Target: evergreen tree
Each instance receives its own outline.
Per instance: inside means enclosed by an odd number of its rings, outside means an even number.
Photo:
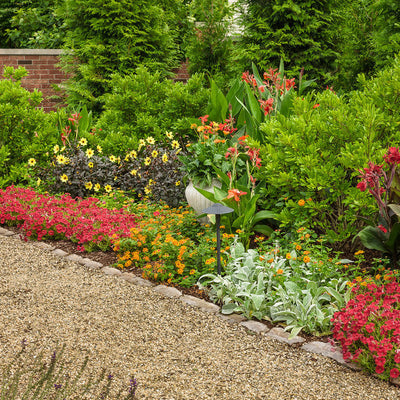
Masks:
[[[168,19],[159,3],[148,0],[112,0],[105,2],[101,0],[65,0],[65,22],[67,30],[65,48],[71,53],[63,58],[66,69],[70,67],[73,74],[72,85],[68,85],[69,97],[69,102],[76,103],[80,102],[90,103],[97,112],[101,106],[100,96],[109,90],[108,84],[113,73],[120,73],[124,74],[135,71],[138,65],[144,65],[151,71],[158,70],[165,76],[172,67],[176,66],[177,52],[177,47],[174,42],[174,33],[170,31],[167,23]]]
[[[281,57],[283,59],[288,76],[297,76],[302,67],[309,78],[321,78],[333,70],[335,57],[332,29],[329,25],[332,21],[332,13],[336,0],[303,0],[299,1],[289,0],[240,0],[242,5],[243,21],[243,34],[237,45],[236,57],[242,69],[249,69],[254,61],[262,71],[271,67],[278,69]]]

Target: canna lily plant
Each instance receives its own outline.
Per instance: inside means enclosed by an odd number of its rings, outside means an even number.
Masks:
[[[399,193],[397,186],[399,178],[397,174],[397,167],[400,163],[400,155],[399,148],[394,147],[390,147],[384,157],[385,164],[376,165],[369,161],[368,167],[361,171],[361,180],[356,187],[363,192],[367,190],[373,196],[377,203],[379,211],[377,226],[368,226],[361,231],[357,236],[365,247],[383,252],[390,255],[393,265],[398,267],[398,260],[400,249],[400,224],[399,220],[400,214],[400,205],[391,203],[398,197]]]
[[[230,160],[231,164],[230,170],[226,173],[214,166],[214,168],[222,184],[222,188],[214,187],[214,193],[208,192],[200,188],[195,187],[203,196],[216,203],[221,203],[233,209],[234,213],[224,216],[226,229],[236,230],[245,248],[249,249],[250,237],[256,232],[269,236],[274,230],[264,222],[275,219],[276,215],[272,212],[267,210],[257,210],[257,201],[260,196],[259,192],[264,182],[257,182],[253,175],[254,170],[261,168],[261,160],[259,156],[259,149],[249,146],[246,142],[248,136],[241,136],[233,146],[229,147],[225,155],[225,160]]]

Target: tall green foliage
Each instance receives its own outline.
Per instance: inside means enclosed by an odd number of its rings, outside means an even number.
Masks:
[[[269,209],[275,203],[281,210],[280,219],[286,225],[300,224],[313,227],[318,231],[326,233],[328,238],[333,241],[346,239],[356,234],[375,211],[375,205],[356,189],[360,172],[370,161],[379,162],[389,146],[396,146],[400,145],[398,117],[400,109],[398,100],[400,96],[400,59],[396,58],[393,68],[382,70],[374,80],[366,80],[362,75],[359,80],[363,90],[353,92],[346,98],[327,90],[314,96],[310,94],[294,99],[291,116],[279,115],[266,121],[261,127],[265,144],[262,148],[263,168],[260,175],[267,178],[267,186],[265,200]],[[302,199],[301,206],[296,202]]]
[[[30,92],[21,87],[21,79],[28,74],[25,69],[21,67],[15,70],[11,67],[5,67],[4,72],[4,79],[0,79],[0,187],[2,187],[20,182],[27,178],[27,172],[28,160],[33,157],[37,163],[44,158],[44,153],[50,149],[50,147],[55,140],[54,128],[52,126],[51,115],[45,113],[42,109],[38,108],[42,100],[42,94],[36,90]]]
[[[0,48],[9,48],[9,38],[7,34],[7,29],[11,29],[11,25],[10,21],[14,13],[17,9],[16,0],[2,0],[0,8]]]
[[[161,79],[159,72],[152,73],[142,65],[136,69],[135,73],[125,75],[115,74],[111,78],[112,91],[104,96],[105,108],[98,121],[97,128],[101,129],[99,134],[102,141],[102,146],[106,152],[119,153],[129,149],[135,148],[139,139],[152,136],[156,139],[162,139],[168,130],[178,134],[177,139],[190,131],[190,127],[194,117],[205,114],[209,93],[205,86],[205,79],[203,74],[194,74],[185,85],[180,82],[175,83],[169,79]]]
[[[336,87],[346,90],[357,88],[357,75],[361,73],[371,77],[381,69],[392,65],[394,57],[400,50],[400,3],[395,0],[385,0],[381,1],[371,0],[358,0],[345,3],[335,11],[335,20],[340,28],[337,32],[337,44],[339,51],[337,62],[337,72],[334,82]]]
[[[158,70],[165,75],[175,63],[176,55],[173,42],[162,6],[147,0],[125,0],[106,2],[99,0],[65,0],[65,21],[67,32],[65,48],[72,51],[70,55],[65,56],[64,60],[74,73],[69,89],[69,103],[79,102],[92,103],[93,110],[100,109],[99,96],[110,90],[109,83],[110,77],[114,72],[128,73],[134,71],[139,64],[144,64],[153,71]]]
[[[239,40],[236,49],[236,56],[242,69],[250,69],[252,61],[256,63],[260,69],[265,69],[272,65],[278,65],[282,57],[289,75],[297,76],[302,67],[307,75],[319,79],[332,70],[335,57],[332,32],[329,26],[332,22],[332,9],[335,5],[336,0],[329,1],[309,0],[294,1],[290,0],[272,0],[267,2],[263,0],[240,0],[243,6],[243,21],[244,27],[243,34]]]
[[[60,48],[63,44],[65,32],[64,30],[63,15],[57,12],[57,8],[61,4],[62,0],[20,0],[14,3],[18,6],[10,18],[10,25],[7,30],[7,34],[10,46],[17,48]]]
[[[189,62],[189,68],[191,73],[200,72],[205,72],[213,76],[220,74],[224,75],[228,72],[232,42],[229,32],[230,17],[231,11],[227,0],[194,0],[190,3],[189,12],[189,29],[185,39],[184,44]]]

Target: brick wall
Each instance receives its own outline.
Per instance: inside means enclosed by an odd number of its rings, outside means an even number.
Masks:
[[[49,98],[51,96],[60,96],[62,93],[55,91],[52,86],[54,84],[60,84],[68,77],[57,65],[60,61],[59,57],[62,51],[57,49],[0,49],[0,79],[3,79],[2,74],[4,66],[11,66],[15,68],[22,66],[26,68],[28,72],[28,76],[22,79],[22,86],[31,92],[35,88],[43,93],[43,101],[41,104],[45,111],[51,111],[56,109],[63,102]],[[186,60],[179,68],[173,71],[175,75],[173,79],[176,83],[178,81],[186,83],[190,76],[188,70],[188,61]]]
[[[52,87],[53,84],[61,84],[67,77],[57,65],[60,62],[59,57],[62,51],[55,49],[0,49],[0,79],[3,79],[2,74],[4,66],[11,66],[15,68],[19,66],[25,67],[28,72],[28,76],[22,79],[22,86],[31,92],[35,88],[43,93],[43,101],[41,104],[45,111],[55,110],[60,103],[60,100],[49,99],[49,96],[60,95],[60,92],[56,92]]]
[[[177,81],[186,83],[189,78],[190,78],[190,73],[189,75],[188,69],[189,63],[187,59],[186,61],[181,63],[180,67],[172,71],[175,75],[173,79],[175,83]]]

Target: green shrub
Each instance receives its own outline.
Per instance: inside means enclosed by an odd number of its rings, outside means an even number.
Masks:
[[[230,58],[232,49],[232,40],[229,34],[229,26],[231,22],[229,3],[225,0],[194,0],[189,4],[190,16],[188,19],[190,29],[185,38],[184,45],[187,57],[189,61],[189,69],[191,73],[202,72],[207,73],[211,76],[220,75],[226,75],[229,69]]]
[[[98,0],[66,0],[65,5],[65,23],[67,32],[66,36],[65,47],[69,52],[63,56],[66,68],[72,69],[73,75],[67,88],[69,93],[68,104],[86,103],[95,112],[99,112],[103,103],[98,97],[111,90],[110,78],[112,74],[118,72],[125,74],[133,72],[139,65],[145,65],[153,71],[159,70],[164,76],[177,64],[177,56],[173,40],[173,35],[170,34],[166,16],[161,5],[147,0],[105,2]]]
[[[390,67],[396,54],[400,52],[400,3],[395,0],[376,1],[372,0],[357,0],[350,2],[343,2],[335,11],[335,19],[339,28],[336,32],[338,55],[336,62],[337,68],[334,78],[335,87],[346,90],[357,88],[357,75],[363,73],[370,78],[382,68]]]
[[[190,132],[190,126],[192,119],[205,111],[208,99],[208,90],[204,88],[204,76],[195,74],[186,85],[179,82],[175,83],[168,79],[161,79],[160,73],[152,73],[144,67],[138,67],[134,74],[123,76],[119,74],[113,75],[111,82],[113,87],[112,92],[104,96],[105,108],[96,126],[103,130],[100,134],[101,143],[105,151],[111,153],[120,153],[136,147],[139,139],[152,135],[156,140],[164,138],[164,132],[173,130],[180,136],[186,132]]]
[[[312,0],[294,2],[290,0],[275,0],[266,2],[262,0],[240,0],[244,6],[243,15],[243,34],[239,38],[235,51],[235,56],[242,71],[250,68],[253,61],[261,69],[266,69],[273,65],[279,65],[279,60],[283,58],[289,76],[297,76],[302,67],[307,75],[319,79],[334,69],[333,62],[336,56],[332,32],[330,26],[333,22],[332,11],[335,7],[335,1],[323,2]]]
[[[46,158],[45,154],[55,142],[55,130],[52,124],[52,116],[44,113],[39,107],[42,100],[42,94],[35,89],[32,93],[21,87],[21,79],[28,74],[24,68],[4,67],[4,79],[0,81],[0,187],[15,183],[23,182],[28,178],[27,171],[28,160],[32,158],[31,163],[41,162]]]
[[[265,200],[269,208],[274,205],[281,209],[280,217],[283,224],[292,226],[307,225],[327,234],[331,241],[344,240],[356,234],[371,215],[375,214],[376,206],[369,200],[362,197],[356,188],[359,172],[370,160],[375,162],[379,161],[389,146],[397,146],[399,142],[397,116],[400,111],[398,99],[400,92],[400,63],[398,58],[393,68],[381,72],[376,79],[369,81],[361,79],[364,90],[352,93],[347,100],[328,90],[318,94],[294,99],[292,116],[286,117],[280,114],[264,123],[260,129],[265,135],[262,155],[264,168],[261,175],[267,179],[267,186]]]

